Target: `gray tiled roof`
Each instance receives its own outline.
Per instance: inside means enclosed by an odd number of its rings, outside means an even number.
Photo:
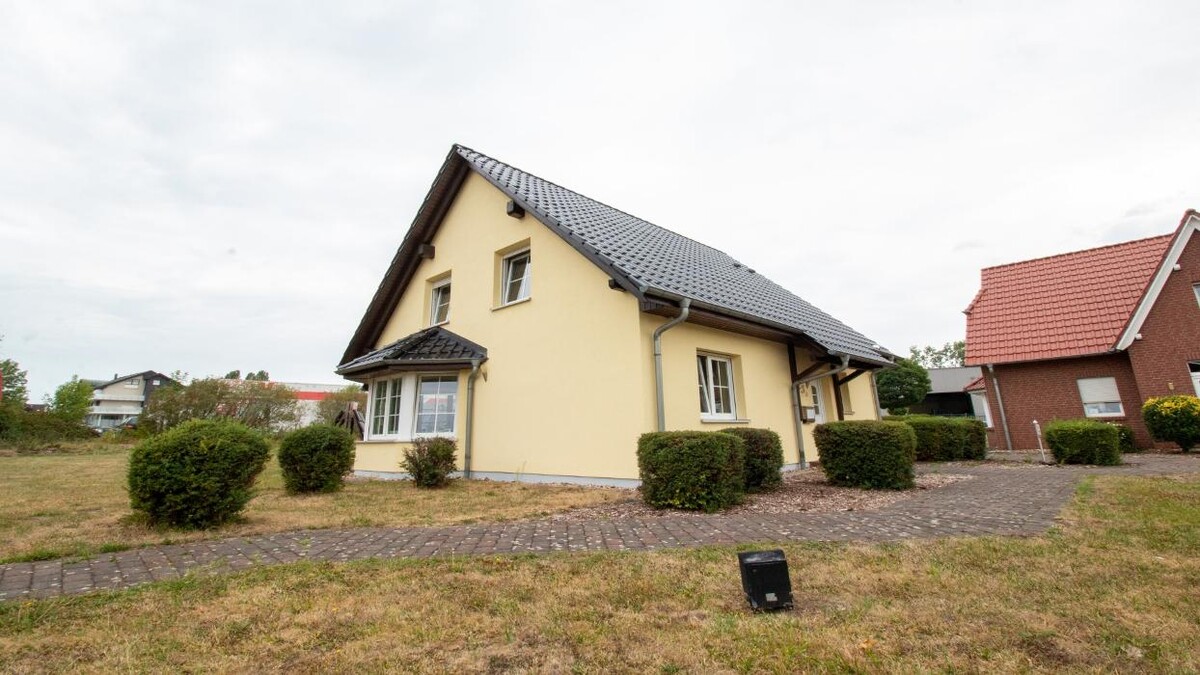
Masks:
[[[467,362],[476,359],[483,360],[487,358],[487,349],[439,326],[434,326],[414,333],[374,351],[341,365],[338,369],[338,373],[361,370],[373,366],[387,364],[417,364],[454,363]]]
[[[830,351],[879,362],[889,361],[876,343],[806,301],[719,251],[464,147],[456,146],[458,154],[509,196],[526,206],[541,220],[561,229],[561,234],[590,251],[592,255],[621,274],[642,291],[683,298],[802,332]]]

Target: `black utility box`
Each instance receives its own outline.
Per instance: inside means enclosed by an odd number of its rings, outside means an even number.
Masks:
[[[793,605],[790,580],[786,559],[782,550],[739,552],[738,557],[743,588],[752,609],[757,611],[781,609],[790,609]]]

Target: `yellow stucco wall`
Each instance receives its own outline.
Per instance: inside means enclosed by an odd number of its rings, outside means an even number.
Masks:
[[[476,382],[473,470],[481,472],[637,479],[636,442],[639,435],[656,427],[655,387],[651,335],[666,318],[641,313],[634,296],[608,288],[608,276],[531,215],[518,220],[505,215],[506,196],[473,171],[464,183],[434,239],[435,258],[422,261],[376,345],[376,349],[428,326],[430,286],[450,274],[452,289],[450,316],[444,328],[487,347],[489,358]],[[666,428],[716,430],[732,424],[700,422],[696,367],[697,350],[734,356],[739,415],[748,425],[776,430],[784,442],[786,464],[797,463],[798,454],[790,399],[787,348],[784,344],[685,323],[663,334]],[[498,253],[529,246],[532,270],[530,300],[497,308]],[[355,468],[360,471],[396,472],[404,443],[360,443]],[[875,417],[866,374],[850,383],[855,420]],[[462,440],[465,426],[466,371],[460,373],[456,435]],[[816,456],[811,424],[804,424],[806,456],[811,462]],[[834,419],[832,388],[823,380],[829,419]],[[797,351],[800,370],[813,362],[807,352]]]

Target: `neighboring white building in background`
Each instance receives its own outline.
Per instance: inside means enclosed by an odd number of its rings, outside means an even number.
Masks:
[[[93,429],[105,429],[113,427],[141,414],[145,403],[152,392],[158,388],[175,381],[165,375],[154,371],[145,371],[140,373],[123,376],[116,375],[110,380],[85,380],[93,385],[93,404],[84,422]]]
[[[319,420],[319,403],[332,394],[339,392],[350,386],[361,386],[356,383],[347,381],[340,384],[302,383],[286,382],[273,382],[274,385],[285,387],[294,391],[298,401],[298,414],[295,428],[307,426]]]

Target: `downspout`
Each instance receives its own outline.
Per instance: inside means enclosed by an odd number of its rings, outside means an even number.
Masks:
[[[662,362],[661,335],[666,331],[684,321],[689,317],[690,299],[684,297],[680,302],[680,315],[658,327],[653,334],[653,349],[656,385],[657,425],[657,431],[665,431],[665,418]]]
[[[843,354],[841,363],[833,369],[806,377],[801,377],[792,381],[791,394],[793,406],[794,423],[797,429],[799,460],[800,469],[808,468],[804,444],[803,425],[800,408],[799,388],[808,383],[829,376],[834,376],[848,369],[850,356]]]
[[[994,365],[989,363],[987,368],[991,376],[994,389],[995,389],[997,401],[1000,413],[1001,422],[1005,437],[1007,449],[1012,452],[1013,448],[1008,423],[999,384],[994,369]]]
[[[464,449],[464,477],[470,479],[472,474],[473,409],[474,387],[476,379],[480,372],[481,364],[480,359],[473,359],[471,363],[472,369],[467,379],[466,415]]]

